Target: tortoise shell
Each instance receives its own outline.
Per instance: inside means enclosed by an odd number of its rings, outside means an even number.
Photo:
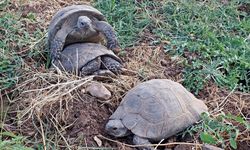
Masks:
[[[59,69],[67,71],[67,72],[71,72],[80,71],[82,67],[86,65],[89,62],[100,56],[107,56],[111,57],[121,63],[122,63],[121,59],[114,54],[113,51],[109,50],[104,46],[100,44],[92,43],[75,43],[77,44],[72,44],[65,47],[63,51],[61,52],[61,56],[59,60],[56,60],[53,62],[55,66],[59,67]]]
[[[73,5],[62,8],[61,10],[60,10],[53,16],[48,29],[48,44],[50,48],[50,41],[55,38],[56,33],[60,30],[62,26],[65,23],[66,19],[69,26],[74,26],[77,21],[79,16],[87,16],[91,19],[96,19],[100,21],[106,21],[106,20],[103,14],[98,10],[91,6],[87,5]]]
[[[158,141],[162,139],[167,138],[181,131],[187,127],[191,125],[200,119],[200,114],[205,111],[207,111],[207,106],[200,100],[196,98],[193,94],[188,91],[180,84],[176,82],[166,79],[154,79],[140,84],[133,88],[126,94],[121,103],[115,112],[111,115],[110,119],[120,119],[126,128],[127,128],[134,134],[138,136],[150,139],[154,141]]]

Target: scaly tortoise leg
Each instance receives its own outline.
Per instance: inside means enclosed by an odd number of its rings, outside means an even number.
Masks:
[[[82,67],[80,71],[80,76],[83,76],[90,75],[97,71],[101,68],[101,58],[99,57],[95,58],[97,59],[92,60]]]
[[[52,60],[58,60],[60,57],[60,53],[64,46],[64,41],[63,41],[58,38],[54,38],[52,42],[51,41],[50,56]]]
[[[66,38],[70,33],[74,31],[74,28],[70,26],[70,20],[66,19],[60,30],[58,30],[55,36],[50,45],[50,54],[52,61],[56,59],[60,59],[60,54],[63,49],[65,42]]]
[[[147,139],[143,138],[136,135],[134,135],[133,140],[133,144],[138,145],[148,145],[153,144]],[[149,146],[144,146],[146,147],[138,147],[139,150],[154,150],[154,148]]]
[[[103,67],[101,68],[105,68],[109,70],[115,74],[119,74],[121,73],[122,65],[121,63],[120,63],[116,60],[111,57],[107,56],[103,56],[101,57],[102,65]]]
[[[112,26],[106,22],[104,21],[94,21],[94,24],[95,28],[97,31],[102,33],[105,37],[107,41],[107,48],[112,50],[116,53],[118,53],[120,51],[120,47],[119,43],[115,34],[115,32]]]

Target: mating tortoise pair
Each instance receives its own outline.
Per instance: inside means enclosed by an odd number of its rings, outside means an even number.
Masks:
[[[113,52],[117,52],[120,48],[116,37],[115,32],[110,24],[106,22],[104,15],[96,9],[88,5],[73,5],[71,6],[65,7],[57,12],[52,19],[49,26],[48,35],[48,44],[51,54],[52,64],[68,72],[77,72],[81,75],[88,75],[97,72],[101,69],[107,69],[111,71],[116,74],[120,72],[122,65],[121,61]],[[100,44],[104,39],[106,43],[106,47]]]

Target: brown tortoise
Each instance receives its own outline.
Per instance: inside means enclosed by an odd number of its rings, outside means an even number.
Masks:
[[[54,65],[58,67],[59,69],[64,70],[71,73],[76,73],[81,76],[89,75],[94,74],[99,74],[100,71],[105,69],[109,70],[115,74],[121,73],[120,72],[122,67],[122,63],[121,59],[114,54],[111,50],[109,50],[104,46],[100,44],[94,43],[77,43],[66,46],[64,49],[61,53],[61,57],[60,58],[55,60],[53,64]]]
[[[207,112],[208,110],[207,106],[184,88],[181,84],[167,79],[153,79],[140,84],[130,90],[125,96],[119,106],[116,110],[110,117],[105,129],[110,135],[117,137],[122,137],[130,134],[134,134],[133,143],[137,145],[147,144],[151,144],[152,141],[159,141],[167,138],[183,130],[194,123],[198,121],[202,112]],[[148,147],[141,147],[141,149],[152,149],[154,148]]]

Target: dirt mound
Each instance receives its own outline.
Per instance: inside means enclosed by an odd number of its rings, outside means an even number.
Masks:
[[[44,106],[42,111],[43,115],[38,118],[36,115],[24,121],[18,125],[19,132],[26,136],[39,139],[43,137],[40,135],[39,130],[47,130],[45,134],[56,134],[60,133],[62,137],[63,137],[67,140],[65,141],[58,142],[65,146],[66,141],[70,146],[79,145],[83,144],[89,147],[94,147],[98,146],[94,140],[94,137],[100,134],[105,134],[103,129],[107,119],[110,114],[109,109],[105,106],[101,106],[101,104],[96,101],[96,99],[88,95],[81,95],[81,99],[76,100],[76,99],[68,101],[66,100],[59,103],[54,104],[50,106]],[[12,105],[16,108],[18,106]]]
[[[65,147],[73,147],[76,145],[85,145],[89,147],[98,146],[93,138],[99,134],[105,134],[103,129],[106,121],[111,114],[110,107],[100,100],[85,93],[84,90],[88,83],[89,83],[94,79],[90,77],[82,79],[75,76],[58,75],[51,72],[49,73],[34,73],[28,74],[13,92],[18,94],[13,96],[15,101],[10,107],[9,116],[5,123],[12,127],[6,129],[20,133],[33,139],[38,139],[37,143],[51,143],[46,140],[58,141],[57,145],[61,145],[61,148]],[[104,146],[108,147],[109,145],[105,144]]]

